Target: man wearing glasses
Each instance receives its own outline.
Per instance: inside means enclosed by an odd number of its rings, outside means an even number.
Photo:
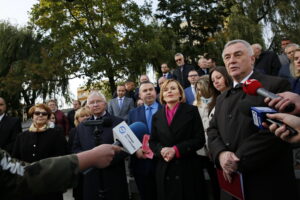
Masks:
[[[183,54],[179,53],[175,54],[175,61],[178,67],[174,70],[173,74],[173,78],[178,81],[183,86],[181,87],[186,88],[190,86],[190,82],[188,80],[188,74],[190,71],[196,69],[191,65],[185,64],[185,62]]]

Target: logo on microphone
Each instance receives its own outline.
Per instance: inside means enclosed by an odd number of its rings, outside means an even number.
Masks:
[[[125,126],[120,126],[119,128],[119,132],[122,134],[123,134],[127,131],[126,130]]]

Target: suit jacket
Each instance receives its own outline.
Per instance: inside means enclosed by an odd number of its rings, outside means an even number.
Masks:
[[[123,104],[122,103],[122,108],[119,107],[119,102],[118,98],[115,98],[110,101],[108,105],[108,111],[111,115],[122,118],[122,119],[126,121],[128,118],[128,114],[130,110],[134,108],[134,102],[132,98],[124,97]]]
[[[150,140],[150,146],[154,153],[157,159],[156,170],[156,177],[158,193],[158,200],[171,199],[180,200],[187,199],[192,200],[201,199],[205,199],[204,180],[203,173],[201,169],[201,161],[199,157],[196,153],[196,151],[204,146],[205,140],[204,131],[202,123],[197,107],[182,103],[178,108],[170,125],[168,125],[165,107],[157,112],[153,117],[152,130],[152,134]],[[179,152],[180,156],[179,158],[175,157],[169,162],[164,161],[160,153],[163,147],[172,147],[176,146]]]
[[[245,105],[262,106],[267,106],[264,102],[264,97],[260,96],[251,96],[247,95],[240,89],[231,88],[220,95],[217,99],[214,116],[207,131],[209,149],[217,166],[219,166],[219,162],[218,158],[220,153],[224,151],[230,151],[235,153],[240,160],[238,165],[238,169],[243,175],[245,199],[250,200],[270,199],[274,200],[285,199],[297,199],[296,194],[295,179],[290,145],[274,135],[267,130],[260,130],[254,125],[251,114],[247,115],[242,113],[239,109],[239,102],[245,101],[249,103]],[[278,77],[269,76],[254,72],[250,77],[259,80],[262,84],[264,88],[274,93],[282,92],[291,89],[288,81]]]
[[[266,51],[262,52],[258,59],[255,60],[255,62],[254,69],[262,73],[270,75],[277,76],[279,71],[281,67],[281,64],[277,54],[271,51]]]
[[[173,78],[173,74],[170,72],[168,72],[166,78],[168,79],[172,79]],[[163,76],[163,75],[162,74],[162,76]]]
[[[153,160],[147,159],[144,160],[136,158],[136,156],[131,156],[131,160],[130,167],[133,173],[135,174],[148,175],[154,173],[154,164]],[[129,125],[135,122],[143,122],[147,127],[147,122],[145,113],[145,109],[144,105],[143,105],[134,109],[129,112],[128,121],[128,123]],[[158,110],[161,109],[161,105],[159,104]],[[142,142],[142,138],[139,138],[141,142]],[[150,131],[147,133],[145,134],[150,134]],[[149,126],[148,129],[149,131]]]
[[[94,168],[83,172],[84,177],[83,196],[83,200],[99,200],[98,191],[99,189],[107,191],[104,195],[104,199],[117,200],[128,200],[129,198],[124,159],[129,155],[123,151],[116,154],[113,160],[109,166],[105,168],[101,169],[96,169]],[[80,152],[94,148],[96,144],[94,133],[95,127],[93,126],[87,126],[83,124],[85,123],[81,123],[77,126],[73,146],[73,152]],[[121,122],[124,120],[113,116],[107,113],[104,117],[109,117],[111,120],[111,124],[104,127],[99,125],[97,126],[100,140],[98,144],[111,144],[114,142],[112,129]],[[92,117],[87,120],[93,120],[93,117]]]
[[[6,114],[5,114],[0,123],[0,148],[1,148],[9,152],[11,154],[18,134],[22,132],[21,122],[19,119],[19,118],[9,116]]]
[[[69,130],[70,130],[75,127],[74,120],[76,110],[73,109],[67,113],[67,116],[69,124]]]
[[[179,81],[179,83],[183,86],[181,87],[186,88],[190,86],[190,82],[188,80],[188,74],[190,71],[195,69],[194,66],[186,64],[183,67],[182,65],[183,69],[181,73],[181,67],[177,67],[174,71],[173,74],[173,78],[178,81]]]
[[[195,99],[195,97],[192,91],[192,87],[191,86],[189,87],[184,90],[186,98],[186,103],[191,104],[189,105],[193,105],[193,103]]]

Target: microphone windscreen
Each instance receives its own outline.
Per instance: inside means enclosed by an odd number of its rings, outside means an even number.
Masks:
[[[132,131],[137,137],[140,141],[142,141],[144,134],[148,134],[148,130],[146,125],[144,124],[146,123],[140,122],[135,122],[130,125],[129,126]]]
[[[258,80],[254,79],[248,79],[243,85],[243,90],[246,94],[251,95],[257,95],[257,89],[262,88],[262,85]]]

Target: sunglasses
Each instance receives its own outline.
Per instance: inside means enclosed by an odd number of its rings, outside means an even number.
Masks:
[[[38,111],[34,112],[34,115],[41,116],[39,115],[46,116],[49,114],[46,112],[41,112]]]
[[[175,62],[181,61],[183,59],[179,58],[181,59],[176,59]]]

